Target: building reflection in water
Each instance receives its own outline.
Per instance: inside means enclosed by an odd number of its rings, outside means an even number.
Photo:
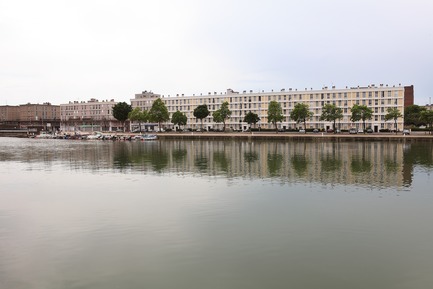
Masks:
[[[166,141],[162,140],[154,142],[90,142],[58,141],[54,148],[44,145],[36,148],[15,150],[11,148],[1,154],[1,161],[16,160],[17,158],[24,162],[33,163],[44,163],[45,167],[56,162],[77,170],[99,171],[104,170],[128,173],[150,173],[157,174],[168,173],[216,176],[231,178],[262,178],[277,179],[283,182],[315,182],[325,184],[355,184],[391,187],[411,186],[414,166],[431,170],[433,166],[432,142],[328,142],[314,141],[310,142],[292,141],[288,142],[208,141]]]

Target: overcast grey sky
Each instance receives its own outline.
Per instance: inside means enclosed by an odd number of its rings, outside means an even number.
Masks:
[[[0,104],[44,103],[60,104],[75,100],[84,101],[94,98],[129,102],[135,93],[148,90],[165,95],[183,94],[188,95],[212,92],[224,92],[228,87],[238,91],[249,90],[257,91],[286,88],[307,88],[320,89],[325,85],[338,87],[376,84],[415,85],[415,104],[427,104],[433,95],[433,1],[429,0],[263,0],[167,0],[145,1],[121,0],[37,0],[0,0]]]

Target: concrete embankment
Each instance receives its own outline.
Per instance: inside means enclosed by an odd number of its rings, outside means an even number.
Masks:
[[[28,137],[28,131],[26,130],[0,130],[0,137],[19,137],[24,138]]]
[[[185,140],[189,139],[206,140],[245,140],[288,141],[292,140],[313,141],[329,141],[333,142],[348,141],[395,141],[399,142],[414,141],[433,141],[433,135],[421,133],[409,135],[393,134],[347,134],[309,133],[305,134],[297,133],[260,133],[256,132],[252,133],[213,133],[203,132],[205,133],[195,132],[186,133],[159,133],[157,134],[160,139],[181,139]]]

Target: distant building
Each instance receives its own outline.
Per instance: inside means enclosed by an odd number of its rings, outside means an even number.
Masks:
[[[67,131],[71,132],[78,131],[115,131],[121,127],[121,124],[113,117],[112,108],[118,103],[113,99],[100,101],[93,98],[87,102],[83,101],[71,101],[66,104],[61,104],[60,108],[61,130],[65,132]]]
[[[373,116],[371,120],[366,121],[366,126],[371,128],[376,132],[382,129],[393,129],[395,124],[391,121],[385,122],[385,117],[388,108],[395,107],[404,115],[404,107],[414,103],[414,91],[413,86],[391,86],[379,84],[379,86],[371,85],[363,87],[359,86],[341,89],[324,87],[320,90],[307,89],[303,90],[291,89],[283,89],[279,91],[263,92],[244,91],[240,93],[229,88],[224,94],[215,92],[204,95],[194,95],[190,96],[178,95],[174,97],[166,97],[146,91],[135,95],[135,99],[131,99],[132,107],[139,107],[143,109],[149,109],[155,99],[160,98],[164,101],[171,115],[178,110],[186,114],[188,120],[187,127],[195,129],[200,127],[200,121],[193,116],[193,111],[198,105],[207,104],[210,114],[203,122],[205,129],[221,128],[222,124],[215,123],[212,118],[212,113],[220,108],[221,104],[225,101],[229,102],[232,115],[226,122],[226,126],[238,130],[248,130],[248,124],[242,121],[246,114],[251,111],[259,115],[261,121],[255,126],[268,129],[272,127],[267,121],[267,110],[270,101],[277,101],[282,107],[284,118],[278,125],[281,129],[292,129],[299,128],[303,124],[298,124],[290,118],[290,114],[296,103],[306,103],[314,114],[307,122],[307,128],[328,129],[332,127],[332,122],[320,121],[322,107],[326,104],[334,104],[343,109],[343,118],[337,122],[337,127],[343,130],[347,130],[352,127],[361,128],[363,123],[359,122],[354,123],[350,121],[351,112],[350,108],[355,104],[365,105],[373,110]],[[403,117],[397,120],[398,129],[403,130]],[[172,123],[166,122],[165,127],[173,127]]]
[[[148,91],[143,91],[142,93],[136,94],[134,99],[131,99],[131,105],[133,109],[137,107],[141,109],[142,111],[147,110],[148,112],[151,108],[153,103],[156,99],[161,98],[161,95],[153,93],[154,92]],[[158,123],[147,123],[142,126],[142,129],[146,130],[150,129],[153,130],[157,127]],[[131,126],[131,130],[133,131],[139,129],[139,124],[137,123],[132,123]]]
[[[131,105],[133,108],[138,107],[142,110],[147,110],[148,112],[151,108],[153,103],[156,99],[161,97],[161,95],[153,93],[154,92],[148,91],[143,91],[143,92],[139,94],[135,94],[135,98],[131,100]]]
[[[5,105],[4,106],[0,106],[0,121],[1,123],[18,122],[19,120],[19,106],[15,106]]]
[[[29,103],[16,106],[0,106],[0,119],[2,127],[27,128],[35,128],[38,130],[45,130],[50,131],[60,129],[60,106],[51,104],[47,102],[42,104],[33,104]]]

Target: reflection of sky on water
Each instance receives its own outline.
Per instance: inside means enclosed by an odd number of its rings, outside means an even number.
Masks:
[[[118,143],[17,140],[0,140],[0,174],[1,178],[0,209],[0,279],[7,288],[105,288],[124,288],[127,284],[137,288],[336,288],[427,288],[433,281],[433,253],[430,249],[433,238],[431,227],[433,196],[428,186],[432,182],[431,147],[421,145],[403,149],[400,144],[266,144],[193,142]]]
[[[271,278],[276,282],[274,288],[284,288],[277,284],[293,284],[301,286],[322,284],[320,288],[338,288],[341,281],[333,280],[334,274],[344,274],[347,284],[363,284],[370,287],[380,283],[382,288],[396,288],[402,281],[425,285],[432,281],[431,275],[413,278],[418,270],[432,270],[430,243],[433,239],[429,225],[421,220],[431,220],[432,197],[417,183],[432,182],[424,169],[416,173],[410,193],[401,191],[409,188],[385,188],[379,191],[376,187],[306,182],[286,182],[273,178],[259,179],[223,178],[219,175],[182,175],[170,172],[157,174],[119,173],[111,171],[97,171],[90,174],[84,170],[70,170],[61,165],[52,165],[49,174],[41,168],[25,171],[27,164],[7,167],[1,165],[3,192],[0,196],[0,237],[2,241],[0,276],[16,288],[73,288],[77,286],[97,288],[117,288],[121,282],[131,282],[152,287],[200,288],[205,284],[220,284],[221,275],[225,276],[226,288],[236,288],[240,284],[247,284],[251,288],[264,288]],[[394,278],[404,273],[406,278]],[[76,285],[64,285],[69,281]],[[245,282],[245,278],[254,282]]]

